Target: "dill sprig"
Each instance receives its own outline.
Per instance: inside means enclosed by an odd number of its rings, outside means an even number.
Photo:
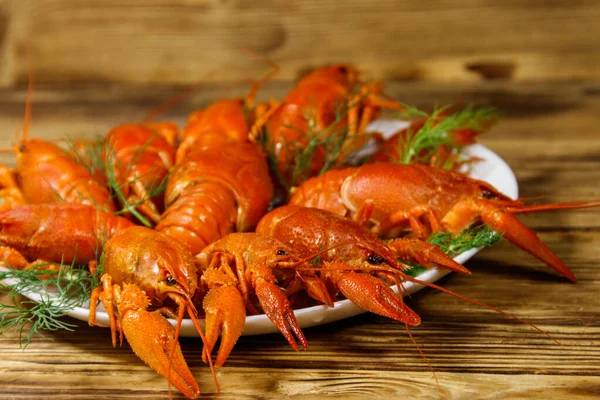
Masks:
[[[428,268],[418,264],[411,263],[407,261],[402,260],[402,264],[403,263],[412,267],[411,268],[404,271],[405,274],[411,277],[416,277],[429,270],[428,269]]]
[[[34,269],[17,269],[9,268],[0,270],[0,290],[12,298],[12,303],[0,303],[0,335],[13,328],[19,331],[19,345],[25,348],[30,344],[35,335],[50,340],[43,332],[62,330],[72,331],[76,325],[60,320],[72,309],[83,305],[88,301],[93,287],[97,286],[98,279],[86,270],[72,265],[60,265],[58,270],[49,270],[44,267],[57,264],[46,263],[36,264]],[[17,295],[28,293],[37,294],[40,301],[27,300],[17,301]]]
[[[428,238],[428,242],[437,246],[449,256],[454,257],[474,248],[487,247],[492,245],[501,239],[502,235],[496,232],[486,225],[480,225],[466,230],[458,234],[446,232],[437,232],[433,234]],[[416,277],[428,270],[426,267],[406,260],[401,260],[401,262],[412,267],[404,272],[409,276]]]
[[[487,225],[483,224],[466,230],[458,234],[454,234],[447,232],[437,232],[428,238],[428,242],[441,248],[447,254],[451,256],[455,256],[475,248],[491,246],[499,240],[502,236]]]
[[[422,126],[415,130],[410,128],[404,132],[398,135],[398,152],[400,156],[398,162],[405,164],[428,162],[431,156],[436,153],[442,145],[459,152],[462,147],[452,136],[451,132],[458,130],[470,130],[481,131],[486,130],[490,123],[498,118],[497,110],[491,107],[475,108],[471,103],[462,110],[448,115],[449,105],[435,108],[433,112],[429,114],[412,106],[406,105],[406,109],[397,116],[404,119],[424,119]]]

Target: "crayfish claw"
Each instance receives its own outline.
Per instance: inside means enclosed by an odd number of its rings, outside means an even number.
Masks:
[[[357,306],[370,312],[402,322],[412,326],[416,326],[420,324],[421,320],[418,314],[409,308],[404,302],[384,281],[370,274],[352,271],[344,270],[344,264],[337,262],[325,263],[326,268],[333,268],[332,272],[327,273],[329,278],[345,297]]]
[[[246,313],[243,299],[241,294],[238,289],[232,286],[221,286],[210,290],[203,300],[203,308],[206,314],[205,325],[205,337],[206,341],[205,348],[203,352],[203,361],[208,363],[208,356],[212,351],[221,331],[221,341],[215,364],[216,368],[222,366],[227,359],[237,341],[241,335],[245,324]]]
[[[123,314],[121,320],[123,332],[134,353],[150,367],[166,379],[182,393],[189,398],[194,399],[200,397],[200,389],[183,356],[181,348],[175,335],[175,329],[158,311],[150,312],[145,310],[145,306],[141,308],[136,308],[135,297],[147,297],[140,289],[130,285],[125,288],[121,296],[125,297],[123,305],[119,308],[119,312]],[[133,292],[126,291],[130,288]]]
[[[256,280],[255,291],[263,311],[280,331],[294,350],[298,351],[299,349],[295,339],[292,333],[293,332],[298,340],[306,350],[308,347],[308,343],[296,319],[290,303],[288,299],[280,288],[274,284],[262,278]]]
[[[466,274],[472,273],[462,265],[451,258],[438,247],[428,242],[417,239],[412,239],[402,238],[393,240],[387,243],[390,248],[394,250],[399,258],[416,262],[426,267],[437,267]]]
[[[502,233],[504,238],[539,259],[564,277],[573,282],[576,282],[576,278],[573,273],[539,238],[536,233],[527,227],[512,214],[485,201],[479,201],[481,217],[483,221],[497,232]]]

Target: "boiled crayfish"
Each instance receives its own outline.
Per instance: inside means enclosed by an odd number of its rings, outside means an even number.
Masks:
[[[331,155],[326,153],[330,150],[326,143],[336,143],[335,165],[340,165],[354,152],[362,147],[367,142],[366,127],[376,117],[382,108],[403,109],[403,105],[393,100],[382,97],[382,86],[375,82],[360,82],[358,70],[350,65],[337,64],[318,68],[302,78],[277,107],[273,114],[266,120],[265,129],[254,134],[254,140],[262,139],[275,161],[279,176],[283,177],[287,185],[298,184],[298,177],[291,173],[300,161],[298,156],[301,151],[309,146],[313,148],[308,161],[309,165],[303,173],[309,177],[317,174]]]
[[[31,100],[33,88],[33,80],[30,76],[22,138],[19,145],[15,146],[17,162],[16,179],[18,187],[12,187],[13,190],[19,190],[25,202],[32,203],[76,202],[102,208],[109,212],[115,212],[116,208],[112,200],[109,190],[94,178],[91,173],[78,163],[57,145],[41,140],[28,138],[28,128],[31,117]]]
[[[431,232],[442,231],[458,233],[477,222],[485,223],[513,243],[536,257],[571,281],[576,281],[573,273],[534,233],[516,218],[513,214],[551,210],[593,207],[600,206],[600,201],[588,201],[526,206],[521,201],[508,198],[486,182],[474,179],[460,173],[423,165],[386,164],[382,163],[328,172],[301,185],[290,200],[290,204],[325,209],[340,215],[351,217],[364,224],[370,225],[372,231],[385,238],[396,237],[408,229],[415,237],[426,239]]]
[[[267,210],[274,191],[265,155],[259,145],[250,142],[249,134],[256,124],[248,121],[246,111],[254,102],[255,93],[259,84],[253,86],[247,100],[241,98],[222,100],[191,115],[181,135],[181,143],[176,154],[176,164],[168,178],[165,194],[166,211],[162,215],[156,229],[185,243],[195,255],[205,247],[232,232],[244,232],[252,230]],[[253,120],[260,117],[251,112]],[[265,118],[270,112],[260,115]]]
[[[291,206],[282,206],[264,216],[257,228],[257,232],[271,236],[290,246],[302,257],[319,254],[319,260],[324,263],[315,268],[328,287],[340,292],[358,306],[371,312],[413,325],[419,325],[420,317],[407,307],[403,302],[389,287],[391,282],[400,284],[402,280],[411,279],[403,272],[411,267],[397,260],[400,258],[408,261],[419,262],[426,266],[435,266],[463,273],[470,272],[443,253],[440,249],[428,243],[410,239],[399,239],[385,243],[353,221],[342,218],[330,212],[317,209]]]
[[[184,359],[177,340],[181,323],[186,314],[193,322],[201,338],[206,343],[203,333],[197,322],[197,312],[192,302],[198,282],[193,256],[184,245],[166,235],[148,228],[135,226],[111,237],[104,246],[102,285],[92,292],[90,303],[89,325],[96,325],[96,306],[99,300],[104,305],[109,317],[113,346],[116,345],[116,332],[120,332],[121,342],[124,335],[136,354],[158,373],[167,379],[179,390],[189,398],[197,398],[200,394],[200,390]],[[163,315],[177,317],[177,325],[174,329]],[[177,312],[171,311],[175,305]]]

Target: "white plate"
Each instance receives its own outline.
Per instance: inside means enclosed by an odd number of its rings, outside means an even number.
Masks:
[[[501,192],[515,200],[518,196],[518,188],[516,179],[510,167],[496,154],[482,145],[472,145],[465,149],[466,155],[480,157],[483,161],[475,163],[469,173],[471,177],[486,181],[492,185]],[[348,300],[336,301],[333,308],[323,305],[310,307],[294,311],[299,324],[303,328],[329,323],[360,314],[366,312],[357,307]],[[243,335],[255,335],[280,332],[264,314],[247,317]],[[385,136],[389,136],[408,125],[406,121],[392,120],[379,120],[368,126],[372,130],[376,130]],[[434,268],[419,275],[418,279],[428,282],[434,282],[448,274],[448,270],[439,270]],[[181,331],[181,336],[199,336],[191,320],[187,319],[182,322]],[[69,316],[84,321],[88,320],[89,308],[77,307],[68,312]],[[480,249],[473,249],[456,257],[455,261],[462,264],[476,254]],[[97,322],[108,325],[108,316],[100,304],[97,314]],[[423,286],[409,282],[404,285],[407,294],[411,294],[423,288]],[[35,301],[40,301],[40,295],[36,293],[23,293],[23,295]],[[203,327],[203,321],[199,322]]]

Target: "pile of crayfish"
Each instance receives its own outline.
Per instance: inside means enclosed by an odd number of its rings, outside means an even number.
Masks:
[[[424,128],[445,127],[449,112],[414,120],[409,127],[385,141],[366,127],[385,110],[405,111],[405,105],[384,95],[381,83],[364,81],[352,65],[331,65],[314,70],[299,81],[281,101],[256,102],[256,95],[266,75],[245,97],[221,100],[191,114],[183,130],[173,123],[144,121],[117,126],[99,141],[78,141],[67,149],[57,143],[28,138],[27,129],[31,116],[31,79],[22,138],[15,144],[16,168],[0,167],[0,252],[3,265],[22,269],[36,267],[40,262],[85,265],[101,278],[91,294],[89,324],[97,327],[96,310],[101,302],[108,314],[113,345],[125,337],[136,354],[190,399],[200,396],[200,390],[183,357],[177,338],[184,317],[192,320],[204,344],[203,359],[213,367],[223,366],[243,330],[247,314],[265,314],[295,350],[309,345],[294,315],[294,309],[315,304],[333,305],[344,297],[363,309],[415,327],[421,318],[402,301],[402,283],[416,282],[459,296],[437,285],[421,281],[406,273],[416,264],[469,274],[468,270],[426,239],[436,232],[458,234],[469,227],[485,224],[574,283],[575,275],[515,214],[549,210],[600,206],[600,201],[528,205],[506,196],[487,183],[467,176],[462,167],[477,160],[463,160],[458,149],[473,142],[490,124],[454,126],[444,132],[445,143],[408,155],[406,144]],[[380,149],[365,159],[355,156],[369,142],[376,142]],[[212,355],[220,334],[221,340],[213,365]],[[389,287],[395,284],[400,290],[398,295]],[[178,321],[173,327],[166,318]],[[204,330],[198,320],[205,319]]]

